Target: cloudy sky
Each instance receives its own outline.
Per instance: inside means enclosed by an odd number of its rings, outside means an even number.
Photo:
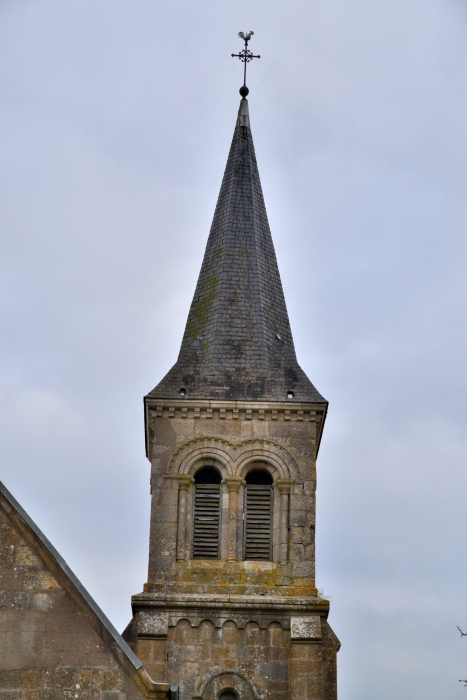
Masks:
[[[466,364],[467,6],[465,0],[348,0],[164,0],[0,0],[0,151],[2,180],[0,286],[0,477],[53,543],[120,631],[130,619],[130,595],[141,591],[146,577],[149,509],[149,466],[144,455],[142,400],[176,359],[235,123],[242,66],[229,54],[242,48],[236,32],[255,29],[251,48],[262,55],[250,69],[250,115],[263,186],[300,363],[331,404],[319,460],[318,497],[318,584],[332,600],[331,623],[342,642],[339,663],[340,700],[453,700],[467,696],[458,679],[467,677],[467,639],[461,640],[456,625],[467,627],[467,395]]]

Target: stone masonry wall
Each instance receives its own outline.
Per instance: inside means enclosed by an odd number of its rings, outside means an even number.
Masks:
[[[80,700],[138,700],[144,697],[119,664],[114,655],[78,609],[66,592],[14,525],[5,512],[0,507],[0,700],[61,700],[65,698]]]
[[[166,401],[148,403],[146,420],[148,452],[151,463],[151,486],[152,498],[149,573],[143,592],[132,597],[134,616],[124,635],[148,670],[163,681],[180,684],[181,700],[217,700],[223,690],[232,689],[240,700],[336,700],[336,654],[339,644],[326,622],[330,603],[316,595],[314,565],[316,454],[324,416],[322,407],[299,403]],[[249,469],[268,469],[273,481],[272,561],[243,561],[243,489]],[[221,474],[220,550],[218,559],[192,559],[194,475],[202,466],[214,466]]]
[[[234,621],[228,621],[220,628],[216,628],[211,621],[205,620],[197,627],[191,627],[189,620],[180,620],[175,627],[169,628],[165,649],[168,677],[177,679],[180,684],[182,700],[198,696],[210,700],[216,700],[222,689],[233,687],[240,696],[238,700],[250,700],[251,687],[266,700],[286,700],[288,696],[289,676],[290,632],[274,622],[270,624],[268,629],[261,629],[256,622],[249,622],[244,629],[238,629]],[[137,649],[150,673],[160,672],[160,663],[151,662],[152,640],[139,640]],[[236,680],[230,679],[233,673]]]
[[[317,431],[323,416],[310,405],[265,404],[250,405],[233,402],[216,405],[213,401],[202,404],[181,401],[151,406],[148,412],[148,449],[152,466],[151,477],[152,506],[148,584],[147,590],[168,590],[175,587],[180,591],[192,592],[209,583],[220,591],[224,583],[234,593],[233,586],[238,583],[237,593],[252,592],[255,586],[282,595],[316,595],[314,546]],[[242,480],[249,469],[260,466],[271,470],[274,482],[274,557],[266,576],[264,567],[240,567],[235,572],[230,565],[224,572],[218,564],[214,577],[196,574],[200,566],[191,561],[191,531],[193,487],[189,481],[198,468],[209,464],[216,466],[224,478],[222,495],[221,562],[227,559],[229,516],[229,479],[238,477]],[[281,560],[280,523],[281,491],[288,488],[288,518],[286,538],[286,557]],[[236,560],[242,563],[243,517],[243,486],[239,486],[236,522]],[[181,554],[177,549],[177,535],[180,541],[179,505],[181,485],[188,490],[184,525],[185,551]],[[188,479],[185,486],[181,481],[182,477]]]
[[[190,620],[180,616],[184,614],[180,609],[172,622],[170,613],[169,624],[162,637],[162,625],[151,625],[156,634],[150,635],[149,613],[139,612],[146,619],[134,621],[140,633],[134,637],[135,649],[150,674],[180,685],[181,700],[216,700],[223,689],[232,688],[241,700],[334,700],[337,696],[336,659],[339,643],[323,615],[309,614],[304,617],[294,617],[277,611],[278,620],[267,623],[265,619],[244,621],[256,613],[244,611],[238,616],[232,611],[231,616],[239,621],[239,625],[232,619],[227,619],[221,624],[211,610],[199,607],[196,613],[207,617],[199,622],[194,617]],[[228,618],[228,610],[222,612]]]
[[[190,626],[188,621],[181,620],[175,628],[170,628],[168,637],[169,659],[174,658],[171,671],[173,676],[181,679],[184,691],[189,696],[202,692],[206,700],[215,700],[224,686],[229,687],[228,681],[224,685],[222,676],[229,676],[234,673],[240,678],[248,679],[248,685],[258,689],[267,688],[266,697],[270,700],[286,700],[288,689],[288,664],[290,640],[290,634],[277,623],[271,623],[267,630],[263,630],[254,622],[248,623],[244,629],[238,629],[233,621],[228,621],[219,629],[214,627],[211,621],[203,621],[198,628]],[[245,695],[249,692],[245,683]],[[238,700],[250,700],[247,696]]]

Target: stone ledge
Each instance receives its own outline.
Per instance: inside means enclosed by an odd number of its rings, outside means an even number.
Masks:
[[[200,607],[242,609],[267,609],[292,611],[296,610],[317,611],[325,612],[329,610],[329,600],[313,596],[293,597],[242,595],[190,594],[176,594],[143,593],[132,596],[132,605],[140,608],[144,607],[189,608]]]
[[[324,412],[311,409],[302,409],[299,405],[295,406],[288,405],[274,408],[268,407],[262,408],[258,406],[237,408],[232,406],[224,407],[210,407],[209,405],[201,406],[197,404],[187,405],[175,405],[165,401],[149,406],[148,411],[153,418],[172,418],[242,420],[285,421],[321,422]]]
[[[323,414],[326,410],[326,405],[322,403],[306,402],[302,402],[293,400],[287,401],[228,401],[195,399],[183,398],[177,399],[155,398],[146,398],[146,405],[148,409],[153,409],[158,406],[162,406],[168,408],[191,408],[196,407],[201,409],[226,410],[289,410],[302,410],[313,411]]]

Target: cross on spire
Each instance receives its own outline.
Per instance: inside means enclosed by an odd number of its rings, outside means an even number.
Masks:
[[[238,57],[244,64],[244,83],[239,91],[242,98],[246,98],[249,92],[249,90],[246,85],[246,67],[248,62],[255,58],[260,58],[260,55],[254,55],[248,48],[248,43],[254,33],[251,29],[248,33],[240,32],[238,34],[239,37],[244,40],[245,46],[243,50],[237,54],[231,54],[232,57]]]

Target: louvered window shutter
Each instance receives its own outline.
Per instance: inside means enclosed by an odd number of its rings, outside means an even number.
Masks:
[[[268,485],[247,484],[246,488],[245,505],[245,560],[271,560],[271,537],[272,503],[272,487]]]
[[[220,514],[220,484],[206,484],[196,483],[195,488],[194,519],[193,550],[193,558],[210,558],[217,559],[219,555],[219,536]]]

